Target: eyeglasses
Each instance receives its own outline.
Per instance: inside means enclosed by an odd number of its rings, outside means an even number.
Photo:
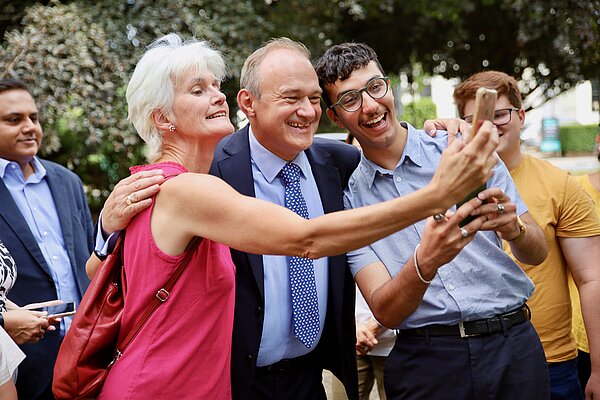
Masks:
[[[513,108],[500,109],[495,111],[493,121],[494,125],[498,126],[502,126],[507,124],[511,122],[512,111],[519,111],[519,108]],[[462,118],[466,123],[472,124],[473,120],[473,115],[469,115]]]
[[[337,102],[328,107],[330,109],[338,105],[348,112],[352,112],[356,111],[362,107],[363,101],[362,92],[366,92],[372,99],[379,99],[383,97],[387,94],[389,87],[387,77],[374,77],[368,81],[364,88],[357,90],[351,90],[342,95]]]

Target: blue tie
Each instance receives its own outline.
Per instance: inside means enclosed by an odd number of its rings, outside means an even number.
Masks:
[[[319,320],[319,313],[313,262],[308,258],[290,257],[290,279],[294,333],[298,340],[308,348],[312,346],[318,334],[320,325]],[[285,188],[285,206],[305,219],[309,219],[307,206],[300,187],[300,169],[298,165],[291,163],[287,163],[280,172]]]

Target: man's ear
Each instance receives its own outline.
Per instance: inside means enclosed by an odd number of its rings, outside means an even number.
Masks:
[[[521,127],[522,128],[524,127],[525,117],[525,112],[521,107],[518,112],[518,116],[520,121]]]
[[[154,110],[151,115],[151,117],[154,123],[160,131],[165,132],[165,131],[169,131],[169,127],[172,123],[171,120],[163,111],[159,110]]]
[[[248,118],[253,117],[257,114],[254,108],[254,104],[255,96],[246,89],[243,88],[238,91],[237,97],[237,102],[240,109]]]
[[[339,118],[339,117],[335,111],[336,110],[330,109],[332,108],[327,108],[326,111],[326,113],[330,120],[331,120],[340,128],[346,129],[344,128],[346,128],[343,124]]]

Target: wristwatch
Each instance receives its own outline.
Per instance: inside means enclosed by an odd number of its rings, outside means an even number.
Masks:
[[[0,313],[0,327],[4,328],[4,317],[2,313]]]
[[[521,217],[517,216],[517,221],[519,228],[519,234],[514,238],[506,241],[512,242],[510,241],[515,241],[523,237],[525,234],[527,230],[527,227],[520,218]]]

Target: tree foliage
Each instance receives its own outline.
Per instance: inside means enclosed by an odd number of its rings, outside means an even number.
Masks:
[[[426,73],[462,78],[485,68],[499,69],[520,78],[524,94],[541,93],[543,99],[550,98],[584,79],[598,78],[600,70],[600,0],[567,0],[560,2],[541,0],[440,0],[433,2],[421,0],[115,0],[104,2],[90,0],[0,0],[0,33],[7,31],[0,40],[0,76],[18,77],[29,84],[43,113],[45,140],[41,154],[74,170],[86,184],[92,209],[96,209],[117,180],[128,174],[127,167],[144,161],[140,140],[126,119],[125,88],[135,65],[145,47],[157,37],[170,32],[206,39],[224,53],[230,67],[229,78],[223,86],[235,119],[235,96],[244,59],[270,37],[287,36],[305,43],[316,59],[330,45],[346,41],[361,41],[370,44],[378,53],[385,69],[393,75],[404,71],[412,81],[416,64]],[[336,129],[333,125],[322,124],[321,131]]]
[[[544,102],[584,79],[597,79],[600,75],[600,0],[568,0],[560,2],[551,2],[544,0],[468,0],[457,2],[446,0],[427,2],[423,0],[407,2],[401,1],[357,0],[355,6],[360,11],[347,14],[341,27],[343,36],[370,43],[378,53],[385,68],[394,71],[404,71],[409,74],[415,61],[421,62],[427,73],[463,78],[485,69],[501,70],[521,80],[524,97],[534,93]]]
[[[28,8],[22,20],[23,28],[8,31],[0,48],[0,76],[19,78],[29,85],[42,112],[45,137],[41,155],[67,166],[78,174],[86,185],[92,209],[97,210],[116,181],[128,174],[128,166],[144,162],[140,139],[126,119],[127,111],[124,95],[128,80],[144,48],[157,37],[170,32],[180,33],[184,37],[195,36],[209,41],[217,48],[223,51],[231,67],[230,77],[224,89],[232,99],[237,91],[240,69],[246,56],[262,43],[266,35],[260,26],[253,29],[242,29],[249,21],[235,17],[241,15],[254,16],[251,4],[246,2],[206,0],[184,1],[130,1],[112,2],[81,1],[64,4],[54,1],[48,6],[37,4]],[[268,22],[259,20],[265,29],[270,26]]]

